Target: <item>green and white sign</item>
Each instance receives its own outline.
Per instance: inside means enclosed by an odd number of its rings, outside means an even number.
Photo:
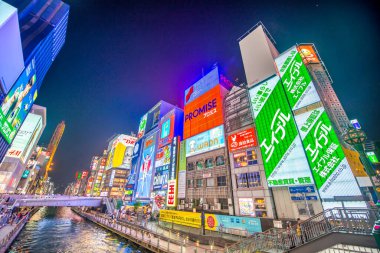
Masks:
[[[275,62],[278,68],[285,91],[292,110],[296,110],[314,103],[320,101],[319,96],[312,81],[310,74],[308,72],[307,68],[304,64],[300,55],[295,46],[285,52],[275,59]]]
[[[263,159],[264,167],[269,187],[300,185],[308,185],[313,184],[312,176],[307,161],[292,113],[279,77],[275,76],[255,87],[250,90],[250,96],[258,134],[259,141]]]
[[[321,107],[295,116],[296,122],[299,129],[303,145],[305,149],[308,160],[311,167],[314,180],[320,194],[321,198],[333,198],[337,196],[360,196],[361,194],[360,190],[353,175],[333,127],[327,114],[323,107]]]
[[[374,163],[379,163],[379,161],[375,153],[373,152],[366,152],[366,156],[367,156],[371,163],[376,164]]]

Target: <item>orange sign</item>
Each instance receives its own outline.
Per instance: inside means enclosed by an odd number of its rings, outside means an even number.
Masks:
[[[248,129],[244,130],[234,134],[229,135],[228,138],[228,145],[229,151],[233,152],[234,151],[251,147],[257,146],[257,140],[256,136],[255,131],[252,127]]]
[[[211,129],[223,124],[224,121],[223,116],[223,109],[222,88],[219,84],[191,102],[185,105],[184,112],[185,113],[184,120],[184,140],[190,137]]]
[[[320,61],[317,54],[316,53],[312,45],[300,45],[299,47],[298,45],[298,50],[305,64],[314,63],[320,63]]]

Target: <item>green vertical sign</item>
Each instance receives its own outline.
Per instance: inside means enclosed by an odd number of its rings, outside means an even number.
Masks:
[[[320,101],[319,95],[318,95],[307,68],[304,64],[300,55],[298,52],[296,47],[294,46],[279,56],[275,61],[280,74],[282,83],[284,87],[285,91],[287,97],[292,110],[296,110],[303,107],[314,103]]]
[[[275,76],[255,87],[250,90],[251,102],[257,130],[265,171],[269,186],[283,186],[294,185],[313,184],[310,171],[307,161],[292,113],[291,109],[288,104],[286,96],[278,76]]]

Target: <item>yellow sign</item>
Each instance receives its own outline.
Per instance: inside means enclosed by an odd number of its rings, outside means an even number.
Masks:
[[[201,228],[201,213],[188,212],[180,211],[164,210],[160,210],[160,221],[170,222],[182,225],[187,226],[198,228]],[[216,230],[216,229],[218,225],[218,221],[215,215],[213,214],[205,214],[205,229],[210,230]]]
[[[346,157],[352,171],[355,177],[364,177],[368,176],[360,160],[360,156],[358,152],[344,148],[343,149],[344,153]]]

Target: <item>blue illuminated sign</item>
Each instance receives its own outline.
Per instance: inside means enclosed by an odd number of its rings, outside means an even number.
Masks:
[[[212,70],[202,78],[194,84],[188,88],[185,92],[185,96],[184,101],[185,101],[185,105],[189,103],[208,91],[209,90],[219,84],[219,73],[218,68],[215,68]]]
[[[202,153],[217,149],[225,146],[225,142],[224,129],[223,125],[217,127],[197,135],[187,139],[186,142],[186,157],[187,157]]]
[[[314,186],[310,186],[312,185],[308,186],[301,186],[289,187],[289,191],[291,194],[302,193],[314,193],[315,191],[315,190]]]

